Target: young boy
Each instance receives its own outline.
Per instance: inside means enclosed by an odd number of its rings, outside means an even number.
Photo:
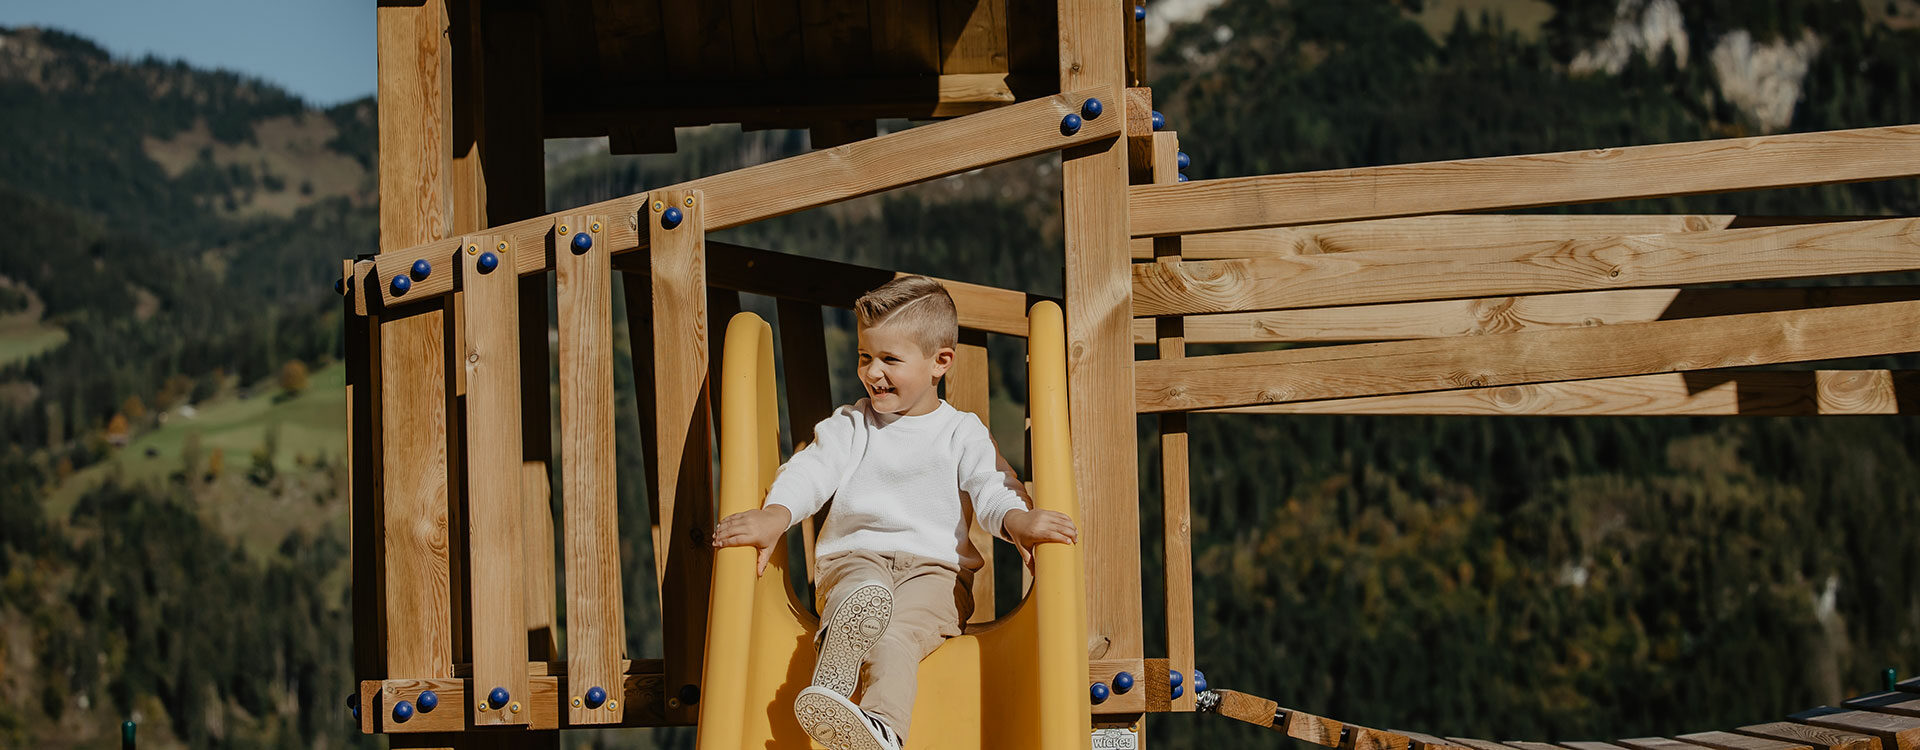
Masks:
[[[937,281],[912,275],[887,283],[857,300],[859,377],[868,396],[815,425],[813,443],[794,454],[774,480],[762,509],[731,515],[715,526],[715,546],[755,546],[763,573],[775,543],[794,524],[834,500],[816,543],[817,584],[827,603],[821,619],[820,647],[812,682],[795,700],[795,714],[809,735],[832,750],[898,750],[908,734],[919,662],[947,638],[959,635],[972,610],[971,579],[984,560],[968,536],[968,516],[995,535],[1015,544],[1029,561],[1033,545],[1043,542],[1075,543],[1077,533],[1069,517],[1058,512],[1029,510],[1021,483],[1005,466],[980,419],[937,398],[937,385],[953,361],[958,325],[952,299]],[[858,706],[850,700],[858,687],[863,689]]]

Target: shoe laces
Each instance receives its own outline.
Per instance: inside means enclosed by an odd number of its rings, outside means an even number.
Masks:
[[[887,722],[862,710],[862,717],[888,742],[892,743],[894,747],[899,747],[901,741]]]

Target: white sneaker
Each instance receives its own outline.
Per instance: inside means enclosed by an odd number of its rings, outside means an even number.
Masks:
[[[867,654],[888,627],[893,607],[893,594],[889,587],[877,581],[868,581],[859,585],[841,601],[823,629],[822,640],[811,684],[828,689],[845,697],[851,697],[858,685],[861,668]]]
[[[886,722],[860,709],[845,697],[831,690],[816,685],[804,688],[795,700],[794,709],[799,723],[812,739],[832,750],[900,750],[902,741]]]

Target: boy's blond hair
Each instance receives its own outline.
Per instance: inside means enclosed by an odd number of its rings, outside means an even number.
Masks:
[[[950,348],[957,344],[958,331],[956,309],[951,297],[941,284],[926,276],[901,276],[865,294],[856,301],[854,306],[859,327],[863,329],[885,324],[902,326],[927,355],[931,356],[943,347]]]

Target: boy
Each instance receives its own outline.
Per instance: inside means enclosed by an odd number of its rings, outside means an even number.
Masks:
[[[755,546],[763,573],[775,543],[794,524],[834,500],[816,543],[817,582],[827,604],[821,619],[820,648],[812,683],[795,699],[795,714],[811,737],[833,750],[899,750],[909,730],[919,662],[947,638],[959,635],[972,610],[971,579],[984,560],[968,538],[968,515],[988,531],[1016,545],[1029,562],[1033,545],[1043,542],[1075,543],[1077,533],[1069,517],[1058,512],[1029,510],[1021,483],[1005,466],[981,420],[938,399],[937,385],[953,361],[958,325],[952,299],[937,281],[911,275],[885,284],[857,300],[859,376],[868,397],[838,410],[814,427],[814,442],[794,454],[774,480],[762,509],[731,515],[715,526],[714,546]],[[858,706],[850,700],[858,687],[865,689]],[[970,514],[961,493],[972,499]]]

